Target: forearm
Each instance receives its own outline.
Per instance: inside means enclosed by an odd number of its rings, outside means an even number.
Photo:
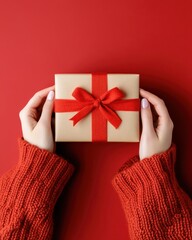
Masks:
[[[20,138],[19,143],[20,154],[19,161],[15,169],[11,171],[9,175],[5,175],[1,182],[0,189],[0,238],[23,240],[26,239],[30,240],[35,239],[51,239],[53,226],[52,221],[52,215],[56,201],[73,172],[73,166],[67,162],[67,161],[53,153],[38,148],[21,139]]]
[[[172,239],[192,239],[192,203],[190,199],[179,186],[174,173],[175,154],[175,146],[172,146],[169,150],[161,154],[158,154],[146,159],[139,161],[138,157],[132,158],[132,164],[127,164],[122,168],[120,170],[113,180],[113,185],[117,192],[121,200],[128,224],[129,231],[131,239],[139,240],[142,239],[148,240],[149,239],[159,239],[163,240]]]

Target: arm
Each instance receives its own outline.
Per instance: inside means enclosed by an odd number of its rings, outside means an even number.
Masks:
[[[151,156],[140,161],[138,156],[136,156],[123,166],[116,175],[113,180],[113,185],[121,201],[128,224],[130,238],[137,240],[143,239],[147,240],[156,239],[164,240],[173,239],[177,239],[181,240],[186,239],[192,239],[192,202],[185,192],[180,188],[175,176],[174,168],[176,153],[176,148],[174,144],[167,151]]]
[[[142,131],[139,149],[139,156],[134,157],[124,164],[114,178],[112,183],[120,198],[127,220],[131,239],[138,240],[146,240],[157,239],[161,240],[176,239],[180,240],[187,239],[192,239],[192,202],[185,192],[180,188],[175,176],[174,167],[176,156],[176,147],[172,144],[172,138],[173,124],[163,100],[152,94],[146,91],[141,89],[140,93],[143,98],[142,101],[141,115],[142,125]],[[152,114],[151,107],[153,107],[154,115]]]
[[[19,154],[19,161],[15,168],[14,168],[2,176],[0,180],[0,239],[23,240],[32,240],[36,239],[45,240],[51,239],[53,227],[53,212],[56,201],[73,172],[73,166],[65,160],[54,153],[55,147],[51,125],[54,94],[54,87],[51,87],[38,92],[34,95],[20,113],[23,137],[18,140],[20,156]]]
[[[20,155],[19,156],[19,161],[15,168],[1,178],[0,187],[0,239],[23,240],[30,239],[28,240],[41,239],[51,239],[53,227],[53,212],[55,204],[64,187],[69,179],[73,172],[73,166],[65,160],[57,155],[46,150],[41,149],[31,144],[20,138],[18,141]]]

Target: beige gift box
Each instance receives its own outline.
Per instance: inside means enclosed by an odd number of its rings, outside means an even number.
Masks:
[[[93,142],[92,129],[92,111],[82,119],[74,126],[73,121],[69,120],[79,111],[67,112],[59,112],[55,111],[55,142]],[[107,142],[139,142],[140,135],[139,124],[139,111],[115,111],[116,113],[122,120],[120,126],[116,128],[108,121],[106,122]],[[75,100],[72,94],[74,90],[78,87],[85,89],[87,92],[92,93],[92,74],[55,74],[55,100],[68,99]],[[139,99],[139,74],[106,74],[107,91],[116,87],[123,91],[125,95],[123,99]]]

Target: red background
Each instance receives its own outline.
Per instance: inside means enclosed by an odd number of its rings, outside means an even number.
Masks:
[[[175,125],[174,134],[174,141],[177,145],[178,154],[176,169],[178,180],[183,187],[192,197],[191,152],[192,116],[191,112],[192,106],[191,96],[192,92],[191,74],[192,38],[192,27],[191,0],[180,1],[170,0],[166,1],[142,0],[122,0],[118,1],[112,0],[77,1],[71,0],[18,1],[0,0],[0,73],[1,87],[0,102],[1,110],[0,117],[1,121],[0,128],[1,135],[0,142],[0,175],[11,167],[18,161],[17,137],[21,135],[20,124],[18,113],[35,92],[53,84],[55,73],[113,72],[128,73],[139,73],[141,77],[141,87],[156,94],[165,100]],[[66,157],[76,165],[76,172],[59,199],[56,210],[55,234],[53,239],[82,240],[94,239],[127,240],[128,236],[126,221],[118,198],[111,185],[111,179],[122,164],[132,156],[138,153],[138,144],[124,143],[93,144],[89,143],[60,143],[58,149]]]

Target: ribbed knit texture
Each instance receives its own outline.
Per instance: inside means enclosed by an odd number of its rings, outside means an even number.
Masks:
[[[128,224],[130,239],[137,240],[170,240],[168,239],[177,240],[192,240],[192,202],[188,195],[180,188],[175,176],[174,167],[176,156],[176,148],[174,144],[168,150],[162,153],[154,155],[152,157],[144,159],[140,161],[138,156],[136,156],[123,165],[112,181],[114,187],[118,194],[122,204]]]
[[[185,192],[179,186],[174,173],[174,167],[176,156],[176,149],[174,144],[170,149],[165,152],[140,161],[137,155],[124,164],[114,178],[112,183],[120,198],[128,224],[129,232],[131,240],[192,240],[192,202]],[[18,140],[20,153],[19,161],[15,168],[3,175],[0,179],[0,240],[48,240],[52,238],[53,224],[53,212],[56,201],[74,170],[73,166],[65,160],[57,155],[45,150],[42,150],[28,143],[21,138]]]
[[[73,166],[65,160],[57,155],[45,150],[40,149],[33,145],[32,145],[20,138],[18,141],[20,153],[19,157],[19,161],[15,168],[3,175],[0,179],[0,240],[48,240],[52,238],[53,224],[53,212],[56,201],[74,170]]]

